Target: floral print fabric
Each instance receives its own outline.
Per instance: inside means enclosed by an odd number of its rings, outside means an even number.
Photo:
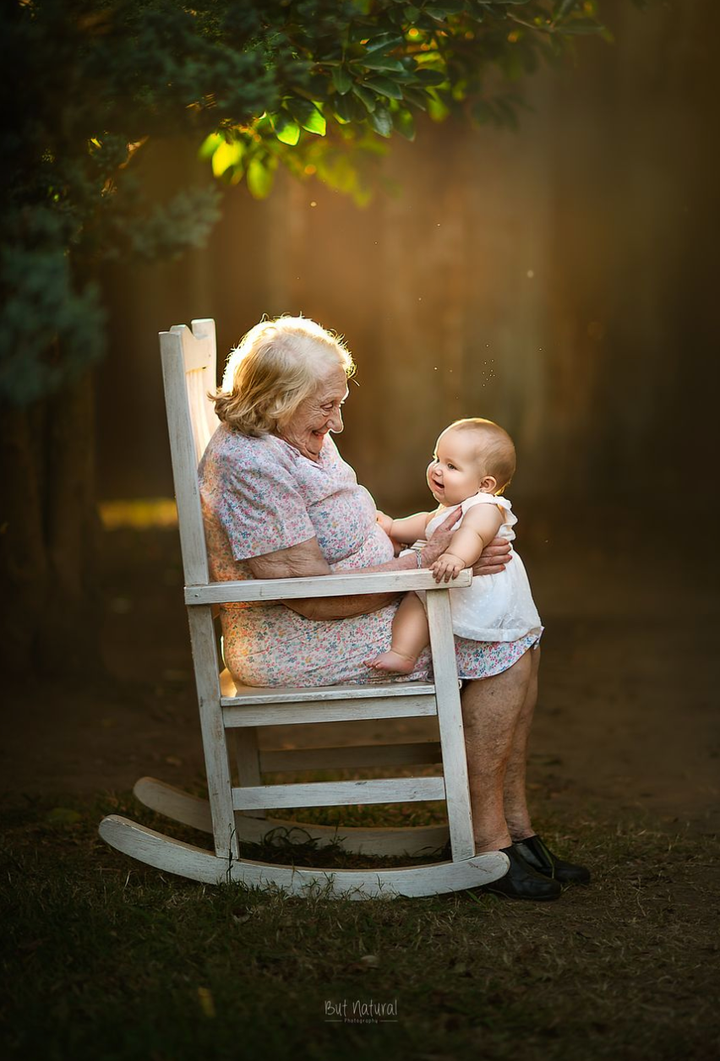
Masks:
[[[211,440],[200,464],[199,477],[211,576],[214,581],[252,578],[247,559],[284,549],[315,537],[328,563],[347,569],[360,569],[393,559],[393,545],[376,522],[376,506],[370,493],[358,484],[353,470],[342,460],[330,435],[326,436],[318,463],[307,459],[285,441],[273,436],[247,437],[221,424]],[[232,604],[221,607],[225,663],[238,684],[254,686],[307,686],[378,681],[377,675],[366,664],[390,646],[395,603],[370,614],[342,620],[310,620],[279,604],[258,605]],[[483,643],[456,638],[459,677],[471,679],[487,677],[508,669],[538,638],[533,636],[511,643]],[[428,680],[432,672],[428,649],[421,656],[410,680]]]

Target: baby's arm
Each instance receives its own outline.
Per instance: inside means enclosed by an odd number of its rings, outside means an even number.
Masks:
[[[389,529],[385,522],[381,520],[381,525],[386,532],[393,540],[403,544],[411,544],[425,536],[425,530],[431,514],[424,512],[400,519],[393,519],[390,523]]]
[[[437,582],[443,581],[447,582],[455,578],[460,571],[475,564],[486,545],[494,539],[504,520],[498,505],[480,504],[474,506],[465,514],[461,527],[453,534],[449,549],[433,564],[432,571]]]

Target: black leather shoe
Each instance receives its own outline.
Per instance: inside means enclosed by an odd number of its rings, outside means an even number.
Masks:
[[[515,845],[500,850],[510,859],[510,868],[504,877],[482,887],[484,891],[510,898],[540,901],[558,899],[561,893],[561,887],[558,881],[539,873],[527,863],[517,850]]]
[[[561,883],[573,883],[584,884],[589,883],[592,876],[586,867],[564,861],[553,854],[538,835],[534,835],[528,838],[513,843],[513,848],[529,866],[539,873]]]

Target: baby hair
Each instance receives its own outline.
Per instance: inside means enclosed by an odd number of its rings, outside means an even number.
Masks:
[[[516,456],[514,444],[508,433],[494,422],[483,418],[474,417],[457,420],[445,430],[455,430],[475,433],[478,440],[478,458],[482,459],[484,473],[495,478],[497,483],[496,493],[500,494],[511,481],[516,469]]]

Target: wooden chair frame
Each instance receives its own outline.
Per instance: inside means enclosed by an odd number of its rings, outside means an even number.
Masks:
[[[209,795],[207,802],[153,778],[141,778],[133,792],[144,805],[174,820],[214,834],[214,852],[191,845],[114,814],[103,819],[99,833],[113,847],[159,869],[207,883],[233,881],[305,895],[317,892],[354,898],[430,895],[480,886],[503,876],[510,864],[502,851],[475,855],[468,778],[448,587],[436,584],[428,571],[340,575],[312,578],[210,582],[196,464],[218,423],[207,393],[216,387],[215,321],[204,318],[159,334],[185,580],[185,589]],[[236,688],[228,672],[220,673],[212,609],[223,603],[426,590],[434,682],[375,682],[363,685],[308,688]],[[278,825],[297,829],[298,823],[264,816],[268,809],[419,801],[446,800],[449,827],[370,829],[300,826],[319,846],[340,842],[346,849],[369,855],[416,855],[441,847],[449,835],[452,860],[393,868],[340,869],[300,868],[250,860],[240,856],[240,841],[258,841]],[[440,742],[258,752],[257,729],[265,726],[437,716]],[[263,785],[263,772],[416,764],[442,762],[443,776]],[[230,750],[234,742],[238,785],[232,783]],[[463,571],[453,585],[469,585],[472,575]]]

